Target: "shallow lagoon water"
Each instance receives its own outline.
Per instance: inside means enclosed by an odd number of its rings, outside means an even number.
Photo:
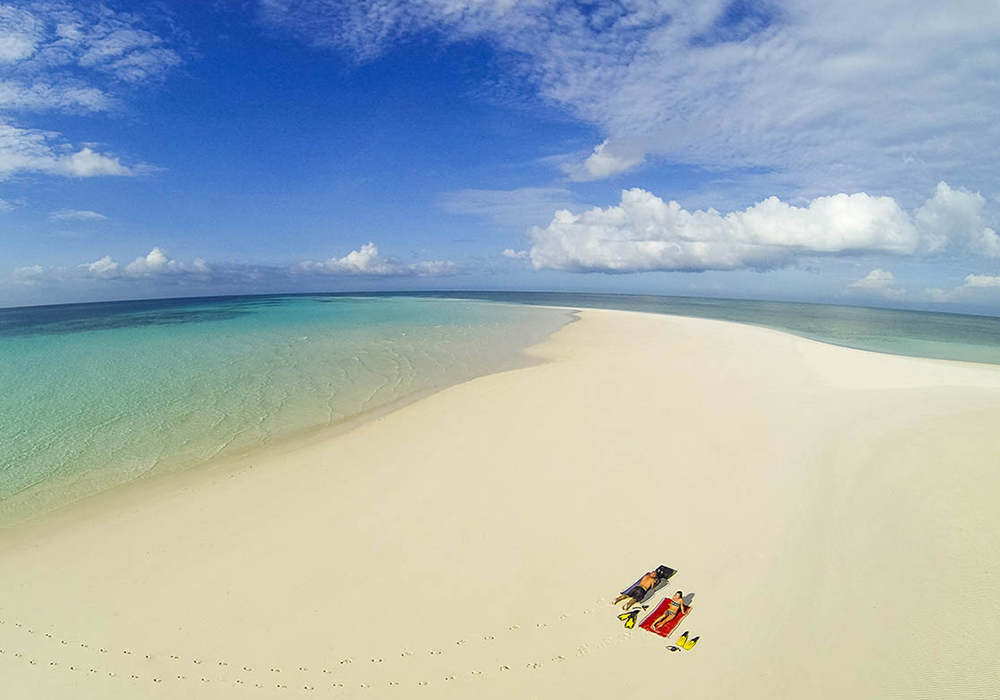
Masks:
[[[622,295],[487,292],[419,294],[304,295],[155,300],[0,309],[0,523],[46,510],[153,471],[190,468],[219,457],[232,456],[342,422],[413,395],[525,363],[521,352],[570,320],[569,312],[544,306],[608,308],[711,318],[771,327],[826,342],[880,352],[1000,364],[1000,318],[775,302]]]
[[[148,301],[0,310],[0,519],[7,520],[42,511],[150,472],[185,468],[272,444],[290,436],[336,424],[418,392],[432,390],[525,362],[519,352],[570,320],[567,311],[476,301],[310,296]]]

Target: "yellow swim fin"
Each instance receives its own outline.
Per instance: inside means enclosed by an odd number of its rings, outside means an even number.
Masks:
[[[618,619],[624,621],[626,629],[631,629],[634,627],[638,614],[638,610],[628,612],[624,613],[618,616]]]
[[[700,636],[697,636],[692,639],[686,641],[683,647],[687,650],[691,650],[695,646],[697,642],[700,638]]]
[[[676,645],[683,648],[687,641],[688,633],[686,630],[678,639]]]

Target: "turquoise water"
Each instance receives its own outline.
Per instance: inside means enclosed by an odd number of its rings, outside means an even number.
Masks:
[[[411,298],[259,297],[204,300],[169,300],[0,310],[0,520],[9,520],[49,509],[149,472],[190,467],[221,455],[235,455],[313,429],[332,425],[417,392],[438,388],[522,363],[518,353],[570,320],[567,311],[475,301],[451,301]]]
[[[792,303],[620,295],[461,292],[453,293],[276,296],[122,302],[0,309],[0,523],[39,512],[153,471],[188,468],[220,456],[231,456],[338,423],[409,396],[524,363],[519,350],[537,342],[569,320],[569,313],[542,305],[609,308],[720,319],[771,327],[826,342],[881,352],[1000,364],[1000,318]]]
[[[523,292],[449,293],[436,295],[448,298],[473,298],[503,302],[628,310],[723,320],[767,327],[832,344],[884,353],[995,364],[1000,364],[1000,318],[984,316],[815,304],[745,300],[635,295]]]

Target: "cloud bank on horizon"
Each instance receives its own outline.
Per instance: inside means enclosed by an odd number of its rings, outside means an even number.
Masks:
[[[863,193],[818,197],[804,207],[796,207],[771,197],[741,211],[722,214],[714,210],[688,212],[675,201],[667,202],[647,191],[636,188],[622,192],[620,206],[591,209],[578,216],[562,209],[546,228],[534,227],[530,257],[535,268],[607,272],[732,270],[742,268],[767,270],[792,264],[802,255],[855,255],[871,251],[891,255],[932,255],[955,250],[989,258],[1000,258],[1000,235],[982,223],[981,213],[985,200],[980,194],[954,190],[941,181],[934,195],[910,215],[892,197],[873,197]]]
[[[479,286],[532,285],[571,287],[574,280],[617,279],[612,290],[629,291],[628,281],[659,274],[667,294],[684,289],[675,273],[711,274],[733,296],[751,271],[776,279],[792,270],[812,270],[818,280],[806,297],[953,304],[976,300],[1000,309],[1000,196],[995,160],[1000,144],[1000,18],[986,1],[844,2],[831,6],[798,0],[754,4],[735,0],[628,0],[566,3],[543,0],[259,0],[249,3],[222,2],[196,12],[168,3],[128,10],[113,2],[0,2],[0,256],[12,261],[0,275],[0,299],[30,300],[43,288],[87,295],[102,285],[131,293],[171,292],[186,285],[201,290],[277,291],[308,279],[350,285],[352,280],[474,280]],[[109,200],[83,181],[128,183],[154,203],[168,179],[172,200],[211,207],[203,186],[184,184],[208,157],[237,162],[243,153],[225,150],[229,136],[186,154],[171,181],[157,162],[153,140],[116,141],[116,129],[96,126],[141,120],[148,96],[171,95],[177,105],[225,116],[222,107],[186,104],[183,88],[248,62],[241,53],[221,67],[212,53],[237,45],[250,52],[262,44],[275,53],[289,37],[312,50],[309,61],[329,61],[340,76],[368,71],[360,102],[386,103],[380,66],[406,65],[427,86],[448,76],[447,51],[488,69],[469,90],[469,68],[456,63],[455,105],[472,103],[486,133],[506,138],[496,122],[558,112],[530,142],[515,134],[499,145],[526,155],[521,162],[491,161],[475,141],[422,147],[445,182],[415,205],[376,180],[357,195],[361,214],[395,213],[390,226],[368,228],[362,215],[330,235],[266,229],[236,203],[229,232],[192,232],[179,225],[145,223],[139,235],[126,193]],[[396,154],[365,145],[364,114],[350,122],[336,109],[324,133],[297,122],[305,152],[345,131],[332,167],[331,182],[372,180],[351,167]],[[78,241],[79,254],[25,253],[36,230]],[[296,107],[260,93],[247,98],[276,104],[259,134],[281,135]],[[281,191],[280,167],[261,163],[249,191]],[[244,246],[249,239],[282,238],[283,260]],[[271,94],[298,79],[293,67],[274,64]],[[74,196],[35,204],[31,182]],[[332,88],[328,79],[297,86],[298,93]],[[268,66],[253,65],[255,81],[266,84]],[[165,254],[175,247],[189,252],[184,263]],[[170,143],[170,129],[146,137]],[[213,100],[212,90],[195,91],[201,100]],[[391,240],[383,253],[371,240]],[[400,129],[415,110],[400,112]],[[212,27],[199,36],[198,20]]]

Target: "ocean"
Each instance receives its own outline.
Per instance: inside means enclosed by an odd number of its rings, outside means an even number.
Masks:
[[[767,326],[825,342],[881,352],[1000,364],[1000,318],[790,303],[620,295],[458,292],[454,293],[257,296],[134,301],[0,309],[0,524],[36,514],[146,474],[189,468],[327,428],[410,397],[479,376],[526,364],[522,352],[571,320],[570,312],[548,306],[610,308],[711,318]]]

